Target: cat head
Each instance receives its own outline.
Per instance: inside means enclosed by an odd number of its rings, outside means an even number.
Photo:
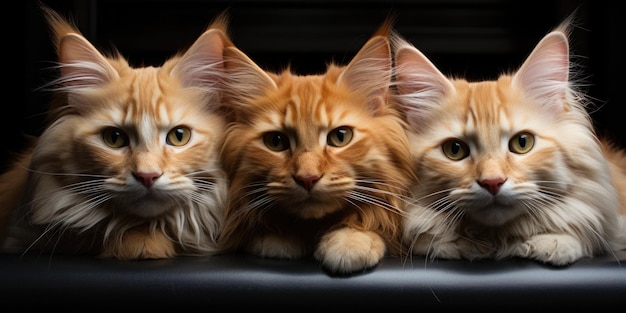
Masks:
[[[396,111],[387,103],[392,69],[389,40],[386,35],[374,35],[367,41],[347,65],[329,64],[326,71],[318,75],[297,75],[288,70],[277,73],[265,72],[237,48],[225,48],[228,89],[224,88],[235,110],[236,121],[228,129],[223,150],[223,163],[231,181],[231,205],[237,223],[260,223],[260,216],[280,212],[304,219],[319,219],[339,211],[357,211],[364,216],[365,223],[385,223],[390,217],[382,217],[373,222],[375,214],[398,214],[396,206],[399,196],[403,191],[409,158],[403,124]]]
[[[221,107],[219,85],[223,75],[223,48],[231,44],[225,33],[226,16],[219,17],[184,53],[179,53],[168,59],[159,67],[133,67],[118,53],[106,56],[96,48],[71,24],[51,9],[44,7],[44,13],[51,28],[58,55],[59,78],[47,86],[59,97],[53,108],[52,120],[39,139],[34,151],[30,168],[33,173],[33,221],[38,224],[55,223],[86,230],[104,220],[119,218],[108,225],[118,224],[126,218],[155,218],[166,215],[180,222],[173,227],[180,227],[189,222],[205,222],[214,210],[204,210],[221,201],[219,182],[222,176],[217,154],[225,123],[223,117],[218,114]],[[188,231],[178,230],[179,235]],[[197,230],[206,227],[196,225]]]
[[[418,174],[423,182],[417,191],[432,203],[445,196],[447,200],[438,202],[442,206],[464,208],[469,216],[487,225],[501,225],[528,211],[528,206],[537,206],[521,200],[534,193],[541,200],[541,193],[551,193],[550,203],[565,194],[577,179],[572,168],[592,172],[602,167],[598,147],[581,94],[575,90],[570,71],[568,32],[568,22],[544,36],[519,68],[511,74],[501,74],[497,80],[473,82],[446,77],[417,49],[399,36],[393,37],[396,63],[395,72],[397,93],[394,98],[406,112],[406,119],[412,132],[411,144]],[[435,195],[436,190],[446,190]]]

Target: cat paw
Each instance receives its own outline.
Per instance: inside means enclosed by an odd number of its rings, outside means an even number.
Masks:
[[[265,235],[253,239],[248,247],[248,251],[252,254],[271,258],[294,259],[302,258],[307,252],[303,244],[298,240],[292,238],[288,238],[275,235]]]
[[[385,255],[386,245],[381,236],[374,232],[368,231],[362,231],[347,227],[336,230],[324,235],[321,240],[314,255],[317,260],[321,261],[322,266],[331,272],[344,274],[364,270],[376,266]]]
[[[145,228],[140,230],[131,230],[125,233],[120,241],[111,241],[106,245],[101,257],[114,258],[122,260],[155,259],[171,258],[176,255],[175,247],[172,241],[164,234],[160,230],[152,233]]]
[[[532,237],[520,245],[519,256],[526,258],[534,259],[544,263],[559,266],[566,266],[574,262],[583,257],[583,247],[579,240],[569,235],[561,234],[540,234]]]

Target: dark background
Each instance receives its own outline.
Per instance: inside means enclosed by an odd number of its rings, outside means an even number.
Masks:
[[[625,87],[624,49],[619,41],[624,35],[623,11],[618,6],[618,1],[588,1],[424,0],[402,1],[308,0],[290,1],[268,0],[157,0],[48,0],[43,2],[62,14],[73,18],[85,36],[98,48],[109,50],[115,47],[136,66],[147,65],[159,66],[165,59],[186,48],[202,33],[213,18],[225,9],[229,10],[231,17],[230,35],[236,45],[266,70],[279,70],[289,65],[300,74],[320,73],[331,60],[346,64],[390,13],[396,16],[396,30],[413,43],[445,74],[467,77],[471,80],[493,79],[502,72],[516,69],[545,34],[576,10],[577,27],[573,34],[571,48],[576,62],[582,66],[579,76],[585,79],[587,93],[594,99],[593,117],[600,133],[613,137],[622,145],[626,142],[620,88]],[[44,128],[43,113],[51,95],[35,89],[56,76],[49,68],[56,59],[47,28],[35,1],[24,1],[23,49],[12,49],[17,55],[11,65],[18,72],[13,77],[23,77],[21,83],[17,78],[11,81],[16,86],[5,91],[12,96],[2,115],[3,135],[2,164],[6,165],[8,156],[24,147],[23,134],[38,135]]]

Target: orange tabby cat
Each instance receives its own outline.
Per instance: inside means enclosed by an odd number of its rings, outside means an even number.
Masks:
[[[387,251],[398,251],[400,242],[400,206],[410,174],[409,152],[401,118],[387,102],[392,66],[389,41],[383,26],[379,33],[368,41],[347,66],[329,65],[325,73],[318,75],[296,75],[287,70],[280,73],[267,73],[236,48],[225,48],[228,88],[227,99],[233,106],[235,119],[226,134],[222,161],[231,182],[225,222],[221,239],[226,249],[246,251],[259,256],[294,259],[312,255],[331,273],[349,273],[375,267]]]
[[[132,68],[121,55],[104,56],[71,24],[51,9],[42,7],[53,33],[59,60],[60,77],[50,84],[58,97],[51,113],[51,122],[29,151],[0,179],[0,199],[2,210],[14,212],[1,247],[4,252],[24,253],[32,249],[60,253],[86,253],[123,259],[166,258],[181,254],[212,254],[219,250],[216,240],[220,230],[227,187],[225,174],[221,169],[218,155],[225,124],[224,118],[220,114],[219,81],[223,76],[223,46],[230,44],[225,32],[226,18],[222,15],[198,38],[188,50],[169,59],[160,67]]]
[[[427,255],[433,258],[470,259],[520,257],[558,266],[568,265],[582,258],[608,253],[623,248],[623,232],[619,216],[621,208],[619,194],[612,180],[612,174],[585,107],[584,94],[575,90],[570,71],[568,34],[569,22],[544,36],[516,73],[501,75],[497,80],[473,82],[445,77],[427,58],[408,42],[398,36],[394,42],[397,84],[397,101],[406,108],[406,118],[410,127],[410,141],[419,183],[414,189],[413,203],[408,206],[404,237],[413,254]]]

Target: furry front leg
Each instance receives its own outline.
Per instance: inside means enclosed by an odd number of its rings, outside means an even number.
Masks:
[[[370,231],[362,231],[348,227],[344,227],[330,232],[324,235],[318,245],[314,255],[316,259],[320,261],[325,268],[334,273],[349,273],[371,268],[377,265],[384,256],[386,251],[386,245],[382,237],[377,233]]]
[[[583,257],[583,248],[581,242],[576,238],[572,236],[564,234],[543,234],[539,235],[535,235],[521,244],[518,253],[521,257],[534,259],[544,263],[559,266],[564,266],[573,263]]]
[[[176,253],[174,244],[162,231],[158,229],[152,232],[146,227],[141,227],[127,231],[120,240],[110,240],[105,246],[101,257],[110,257],[122,260],[151,259],[158,259],[175,257]]]

